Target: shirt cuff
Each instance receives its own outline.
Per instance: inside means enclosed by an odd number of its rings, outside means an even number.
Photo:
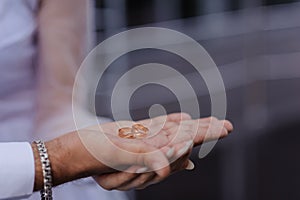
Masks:
[[[32,149],[29,143],[23,142],[25,143],[0,143],[0,199],[10,199],[23,198],[27,197],[31,195],[33,191],[35,171],[34,164],[34,158]]]

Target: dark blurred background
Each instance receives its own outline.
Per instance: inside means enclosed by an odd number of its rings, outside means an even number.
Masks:
[[[283,199],[296,200],[300,198],[300,135],[300,1],[294,0],[149,0],[145,1],[137,0],[95,0],[95,29],[98,43],[118,32],[137,27],[150,26],[164,27],[177,30],[190,36],[204,46],[216,63],[223,77],[227,95],[227,116],[234,124],[235,130],[229,137],[219,142],[211,153],[203,159],[197,158],[199,149],[195,149],[191,158],[196,163],[196,169],[191,172],[181,172],[174,175],[162,183],[136,193],[137,199],[148,200],[152,199],[161,200],[169,199],[176,200],[186,199],[193,200],[199,199],[220,200],[262,200],[269,199],[276,200]],[[210,98],[206,87],[202,79],[187,62],[168,52],[147,49],[129,53],[121,57],[111,65],[99,82],[96,98],[96,108],[98,115],[111,117],[110,102],[111,93],[115,83],[127,70],[135,66],[151,62],[163,63],[176,69],[187,78],[196,92],[200,103],[201,115],[192,117],[202,117],[210,115]],[[169,114],[180,110],[176,97],[166,88],[152,84],[139,88],[130,99],[130,109],[132,117],[137,120],[148,117],[148,111],[151,105],[160,104],[164,106]]]

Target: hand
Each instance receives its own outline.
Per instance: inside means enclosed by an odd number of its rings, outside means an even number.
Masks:
[[[118,173],[116,169],[120,171],[126,170],[133,173],[140,173],[146,170],[150,170],[156,181],[160,181],[168,176],[170,172],[169,162],[166,156],[167,154],[170,158],[176,151],[168,146],[164,146],[160,149],[145,142],[145,140],[130,140],[121,138],[115,135],[117,129],[113,129],[117,122],[103,126],[105,127],[99,131],[96,127],[91,127],[78,130],[62,136],[46,143],[46,145],[51,163],[52,169],[53,184],[57,185],[77,179],[94,175],[100,175],[110,173]],[[35,160],[35,168],[36,172],[34,190],[41,190],[43,183],[41,165],[39,156],[35,144],[32,144]],[[154,140],[162,141],[162,145],[167,144],[167,134],[157,134]],[[161,123],[154,123],[150,126],[154,130],[161,126]],[[182,148],[181,142],[173,146],[176,150]],[[103,130],[108,131],[113,134],[105,134]],[[111,179],[112,182],[117,181],[116,179]],[[159,131],[163,133],[167,131]],[[192,142],[188,145],[191,146]]]
[[[202,143],[206,139],[214,139],[225,136],[232,130],[232,126],[229,122],[224,121],[225,128],[219,125],[223,124],[214,118],[199,120],[191,120],[189,116],[185,114],[173,114],[168,116],[158,117],[152,120],[144,120],[139,122],[150,128],[151,132],[151,137],[141,140],[130,140],[121,138],[116,135],[118,126],[116,126],[118,122],[106,124],[101,127],[101,131],[95,127],[91,127],[79,130],[62,136],[46,143],[52,168],[53,184],[57,185],[80,178],[95,175],[99,175],[96,179],[100,185],[107,189],[114,189],[127,190],[133,188],[142,188],[148,185],[162,180],[170,174],[171,169],[173,173],[186,167],[189,163],[188,158],[194,141],[195,145]],[[36,175],[34,189],[39,190],[42,186],[42,175],[39,156],[34,145],[32,145],[35,157]],[[176,160],[172,164],[170,169],[169,161]],[[208,132],[208,137],[205,137],[205,132]],[[132,122],[119,122],[122,123],[134,123]],[[119,172],[125,170],[128,172]]]
[[[170,171],[169,163],[162,151],[140,140],[129,140],[107,134],[107,135],[99,132],[86,129],[81,129],[79,134],[76,132],[69,133],[46,143],[46,145],[51,163],[52,171],[52,178],[54,186],[80,178],[107,173],[111,173],[116,171],[116,169],[125,170],[131,167],[134,171],[131,172],[138,172],[146,168],[154,172],[158,181],[162,180],[169,175]],[[35,161],[35,168],[36,172],[34,190],[41,190],[43,183],[43,178],[39,154],[35,144],[32,145]],[[95,152],[88,151],[89,147]],[[132,166],[136,166],[135,170]],[[88,144],[90,146],[86,148]]]
[[[153,119],[149,119],[137,122],[149,127],[152,132],[159,132],[152,137],[142,140],[146,143],[162,149],[162,150],[169,158],[170,162],[172,162],[171,167],[172,172],[175,172],[187,168],[185,167],[193,168],[193,164],[188,158],[190,154],[192,145],[188,143],[191,139],[197,145],[210,140],[217,139],[220,137],[225,137],[233,128],[230,122],[226,120],[218,120],[212,117],[195,120],[191,120],[189,115],[182,113],[178,113],[159,117]],[[151,184],[158,182],[156,175],[152,172],[142,173],[144,174],[121,172],[114,172],[116,173],[106,174],[95,177],[97,183],[106,189],[110,190],[114,189],[123,190],[128,190],[134,188],[143,188]],[[114,123],[102,125],[104,131],[114,134],[116,134],[119,127]],[[131,126],[134,122],[124,121],[119,123],[120,126]],[[170,152],[173,152],[174,156],[170,156]]]

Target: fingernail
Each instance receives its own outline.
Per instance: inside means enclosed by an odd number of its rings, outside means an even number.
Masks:
[[[136,173],[143,173],[147,171],[149,169],[147,167],[143,167],[138,169],[137,168]]]
[[[189,141],[187,142],[186,143],[186,144],[183,148],[178,151],[178,153],[180,156],[187,152],[191,147],[193,143],[193,141]]]
[[[186,170],[193,170],[195,168],[194,164],[190,159],[188,162],[188,167],[187,165]]]
[[[175,149],[173,146],[172,148],[170,148],[166,154],[167,157],[170,158],[174,155]]]

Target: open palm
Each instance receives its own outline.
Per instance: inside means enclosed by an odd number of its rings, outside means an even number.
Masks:
[[[148,119],[136,122],[130,121],[121,121],[104,124],[100,126],[101,130],[106,134],[114,138],[118,138],[118,129],[125,127],[130,127],[134,124],[139,123],[149,128],[150,132],[148,137],[138,140],[161,150],[166,156],[171,164],[171,168],[172,172],[178,171],[186,168],[189,163],[188,157],[189,157],[192,147],[203,143],[204,142],[224,137],[233,129],[231,123],[226,120],[218,120],[213,117],[205,118],[194,120],[187,114],[181,113],[169,114],[171,115],[157,117],[152,119]],[[95,177],[97,183],[106,189],[111,190],[111,189],[126,190],[134,188],[143,188],[149,185],[157,182],[161,180],[161,177],[158,177],[156,173],[140,166],[130,166],[128,170],[105,174]],[[91,130],[99,130],[99,126],[95,126],[87,128]],[[122,148],[119,144],[119,139],[111,141],[116,145]],[[135,169],[143,169],[137,172]],[[124,140],[129,140],[131,139],[126,139],[120,138]],[[130,172],[135,172],[137,173],[128,173]],[[133,142],[137,140],[132,140]]]

